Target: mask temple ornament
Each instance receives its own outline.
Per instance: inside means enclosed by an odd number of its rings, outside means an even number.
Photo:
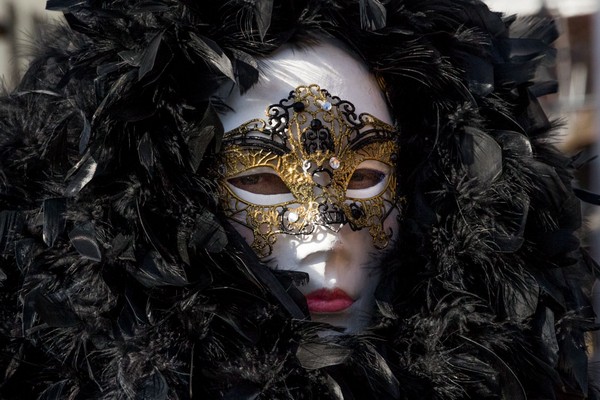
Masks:
[[[367,113],[357,114],[353,104],[336,96],[331,96],[328,91],[313,84],[298,87],[278,103],[270,105],[266,111],[267,119],[254,119],[225,134],[219,161],[219,181],[221,204],[226,215],[250,229],[254,235],[253,248],[261,258],[270,255],[278,234],[310,235],[318,225],[337,231],[347,224],[354,230],[368,229],[376,247],[381,249],[388,245],[391,232],[384,232],[383,222],[397,205],[395,166],[398,150],[396,128]],[[364,170],[356,169],[364,162],[374,162],[380,167]],[[278,182],[277,190],[264,187],[274,181]],[[364,180],[373,184],[365,187],[360,184]]]

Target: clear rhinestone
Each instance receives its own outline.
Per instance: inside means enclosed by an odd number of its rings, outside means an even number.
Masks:
[[[332,107],[332,104],[330,102],[326,101],[321,104],[321,108],[325,111],[330,111]]]
[[[298,221],[299,217],[297,213],[293,212],[289,212],[287,216],[287,218],[290,223],[294,223]]]
[[[336,157],[331,157],[329,161],[329,165],[335,170],[339,168],[341,164],[340,160]]]

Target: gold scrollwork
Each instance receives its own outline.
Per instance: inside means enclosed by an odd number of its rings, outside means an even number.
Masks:
[[[287,150],[283,155],[250,141],[228,141],[229,138],[258,138],[264,144],[273,133],[270,129],[275,124],[268,120],[254,119],[225,134],[224,145],[220,161],[222,169],[218,179],[221,192],[221,203],[226,215],[250,228],[255,236],[252,246],[260,257],[270,255],[277,234],[309,234],[316,224],[327,225],[322,208],[337,210],[344,215],[344,221],[350,224],[353,229],[368,229],[376,248],[385,248],[389,241],[389,234],[384,231],[384,220],[397,205],[396,191],[395,158],[398,152],[395,129],[370,114],[356,114],[351,103],[332,96],[317,85],[298,86],[287,100],[283,100],[277,105],[279,110],[283,108],[287,114],[275,123],[288,119],[283,134]],[[237,194],[227,180],[259,167],[271,168],[287,186],[292,196],[287,200],[267,205],[253,203]],[[350,198],[347,194],[348,185],[358,165],[367,160],[377,160],[390,166],[386,186],[378,193],[368,198]],[[317,140],[330,141],[326,146],[306,146],[306,136],[310,129]],[[316,170],[330,174],[331,180],[325,185],[316,184],[314,176]],[[267,109],[267,117],[276,118],[276,112]],[[316,132],[314,121],[318,121]]]

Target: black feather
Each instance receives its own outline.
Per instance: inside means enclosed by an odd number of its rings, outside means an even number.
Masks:
[[[80,135],[79,148],[79,152],[82,156],[84,154],[88,146],[89,141],[91,136],[91,126],[89,121],[83,112],[81,112],[80,115],[82,119],[83,124]]]
[[[135,400],[165,400],[168,398],[169,388],[164,376],[157,370],[155,370],[136,387]]]
[[[191,33],[189,38],[191,39],[189,44],[208,65],[225,76],[226,77],[235,82],[235,77],[231,61],[219,46],[218,44],[209,38]]]
[[[300,344],[296,352],[296,356],[303,367],[309,370],[315,369],[319,369],[344,363],[351,356],[351,350],[340,345],[328,343],[310,342],[300,343]]]
[[[257,399],[260,395],[261,389],[258,385],[248,382],[239,384],[225,393],[222,398],[224,400],[253,400]]]
[[[183,132],[190,154],[190,161],[193,172],[197,171],[201,163],[205,153],[208,148],[210,143],[214,143],[215,150],[219,150],[220,140],[224,132],[223,126],[217,114],[212,105],[208,105],[201,122],[198,126],[195,125],[188,131]]]
[[[597,203],[596,195],[571,189],[573,163],[553,148],[553,127],[536,98],[557,88],[539,73],[556,56],[551,47],[557,28],[549,19],[518,19],[493,13],[480,0],[267,0],[218,2],[142,0],[50,1],[47,8],[64,12],[67,25],[50,28],[41,37],[27,72],[14,92],[0,94],[0,243],[1,247],[0,368],[3,373],[0,398],[101,398],[380,399],[500,399],[581,397],[598,398],[594,385],[586,381],[585,334],[595,328],[587,290],[598,270],[577,241],[581,220],[576,193]],[[386,254],[372,323],[360,332],[349,332],[311,321],[305,297],[298,288],[308,283],[304,271],[271,271],[220,214],[214,162],[224,133],[218,114],[227,111],[227,98],[234,90],[243,94],[261,79],[264,59],[285,46],[306,47],[325,37],[335,37],[361,59],[380,85],[397,126],[400,151],[396,167],[401,208],[399,238]]]
[[[83,6],[88,1],[84,0],[47,0],[46,5],[46,9],[52,11],[68,11],[73,8],[77,6]]]
[[[51,385],[40,394],[39,400],[59,400],[65,398],[64,389],[67,384],[67,380],[62,380]]]
[[[16,211],[11,211],[5,210],[0,212],[0,253],[4,253],[9,245],[9,244],[13,244],[17,234],[21,231],[22,227],[22,221],[20,213]]]
[[[138,154],[141,165],[143,166],[151,173],[153,169],[155,163],[155,159],[154,146],[148,132],[145,132],[138,144]]]
[[[271,20],[273,7],[273,0],[254,0],[255,11],[254,12],[256,24],[258,29],[261,41],[262,39],[263,41],[271,24]]]
[[[65,212],[67,207],[65,198],[50,198],[43,201],[43,239],[47,246],[52,247],[60,234],[62,234],[66,226]]]
[[[164,286],[184,286],[188,284],[185,271],[176,265],[170,264],[165,260],[155,251],[151,251],[147,253],[139,267],[132,267],[128,268],[128,272],[139,282],[146,287],[153,288]]]
[[[360,0],[360,19],[361,27],[366,30],[371,31],[375,31],[384,28],[386,25],[386,18],[387,12],[385,6],[378,0]]]
[[[71,327],[77,325],[79,321],[76,315],[71,308],[69,300],[64,293],[54,293],[50,295],[45,295],[37,291],[35,294],[33,299],[35,310],[41,321],[51,327]]]
[[[88,223],[76,227],[68,233],[71,243],[80,255],[84,258],[97,262],[101,261],[102,257],[99,245],[96,239],[96,233],[92,223]]]
[[[163,36],[163,32],[158,32],[150,41],[147,48],[144,51],[141,57],[138,73],[138,80],[142,80],[146,75],[154,69],[157,56],[162,40]]]
[[[68,184],[65,190],[65,197],[71,197],[76,196],[93,178],[96,172],[97,164],[91,156],[87,152],[82,158],[67,174]]]
[[[480,183],[485,184],[491,182],[497,178],[502,174],[502,150],[499,144],[493,138],[481,131],[471,128],[466,128],[461,138],[461,157],[463,162],[467,168],[470,176],[478,179]]]

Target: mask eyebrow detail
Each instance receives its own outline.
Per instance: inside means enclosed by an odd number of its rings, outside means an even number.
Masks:
[[[223,141],[226,145],[234,144],[242,147],[264,149],[272,152],[280,156],[288,153],[292,151],[288,143],[288,135],[290,120],[290,109],[294,112],[300,112],[304,111],[304,107],[303,103],[295,101],[295,92],[293,89],[289,94],[287,98],[281,99],[278,103],[269,105],[266,112],[267,116],[267,121],[260,119],[254,119],[225,134]]]
[[[247,122],[234,130],[226,133],[222,143],[226,146],[234,145],[246,148],[261,149],[270,151],[279,156],[289,153],[291,150],[288,145],[287,137],[284,131],[271,128],[262,120],[257,119]]]
[[[332,105],[336,106],[339,112],[344,118],[346,123],[353,128],[353,132],[349,135],[348,142],[349,149],[357,150],[365,146],[375,142],[382,142],[394,140],[397,135],[397,130],[390,125],[384,123],[368,113],[364,113],[356,114],[355,106],[348,101],[342,100],[337,96],[332,96]]]
[[[359,119],[361,122],[361,126],[357,128],[357,133],[350,138],[348,147],[353,150],[358,150],[370,144],[379,142],[396,141],[398,133],[394,129],[394,131],[371,125],[371,115],[363,113],[359,115]]]
[[[306,153],[310,154],[316,151],[341,151],[334,148],[335,144],[326,126],[336,109],[341,124],[345,125],[348,132],[345,144],[337,143],[351,149],[356,150],[375,142],[393,141],[398,131],[392,126],[383,122],[372,115],[367,113],[361,113],[357,115],[355,106],[349,101],[343,100],[338,96],[331,96],[327,90],[319,88],[315,85],[310,85],[318,88],[319,100],[314,96],[306,96],[299,100],[297,90],[292,90],[287,97],[267,107],[266,112],[267,119],[254,119],[225,134],[223,141],[226,145],[230,144],[250,148],[265,149],[279,155],[283,155],[293,151],[289,143],[289,134],[294,122],[302,121],[302,125],[307,125],[298,135]]]

